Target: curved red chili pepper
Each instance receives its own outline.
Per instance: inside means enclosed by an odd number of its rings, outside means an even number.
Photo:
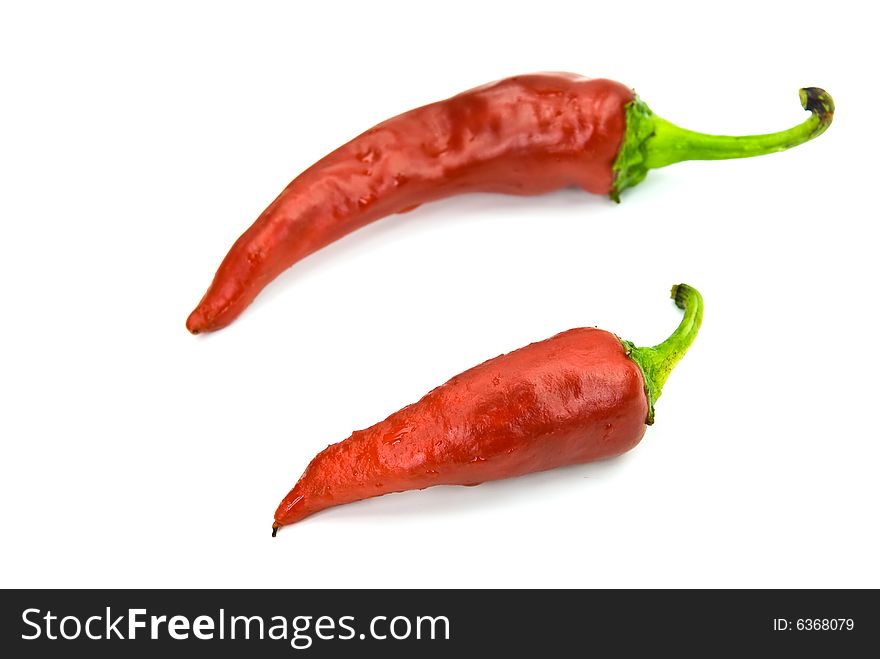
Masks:
[[[235,243],[219,268],[210,287],[186,323],[192,333],[220,329],[235,319],[270,281],[297,261],[349,233],[384,216],[413,209],[422,203],[465,192],[494,192],[532,196],[572,185],[594,193],[610,194],[616,199],[621,190],[641,182],[648,170],[682,160],[744,157],[786,149],[818,135],[830,124],[834,109],[830,96],[815,87],[801,91],[803,105],[813,113],[810,119],[794,129],[768,135],[735,138],[703,135],[679,128],[657,117],[621,83],[601,79],[588,79],[568,72],[513,77],[471,90],[446,100],[412,110],[375,126],[310,167],[294,180]]]
[[[653,406],[669,373],[691,345],[702,323],[703,303],[699,292],[683,284],[673,287],[672,296],[685,313],[682,322],[670,338],[653,348],[638,348],[608,332],[590,328],[573,329],[490,360],[459,375],[383,421],[325,449],[315,457],[275,513],[273,531],[326,508],[384,494],[439,485],[470,485],[618,455],[636,446],[653,420]]]

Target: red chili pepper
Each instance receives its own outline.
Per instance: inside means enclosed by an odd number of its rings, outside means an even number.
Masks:
[[[606,331],[590,328],[573,329],[488,361],[461,374],[377,424],[319,452],[275,512],[274,535],[278,528],[330,507],[389,493],[441,485],[470,485],[618,455],[636,446],[653,420],[653,407],[671,370],[686,352],[702,325],[703,299],[694,288],[681,284],[672,288],[672,297],[685,314],[679,326],[667,340],[652,348],[639,348]]]
[[[411,111],[377,125],[316,163],[295,179],[236,242],[220,266],[208,291],[186,322],[191,333],[220,329],[235,319],[270,281],[297,261],[353,231],[387,215],[408,211],[423,203],[456,194],[476,191],[536,195],[571,185],[618,199],[619,192],[644,180],[648,170],[684,160],[740,158],[788,149],[821,134],[831,122],[834,108],[830,95],[818,88],[801,89],[801,104],[813,114],[805,123],[781,133],[744,137],[710,136],[684,130],[656,116],[624,84],[565,73],[523,75],[502,80]]]

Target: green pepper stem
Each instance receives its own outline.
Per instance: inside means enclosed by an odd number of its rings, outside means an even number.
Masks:
[[[771,134],[735,137],[703,134],[681,128],[655,115],[643,101],[637,97],[626,106],[626,131],[617,157],[612,167],[614,178],[610,193],[612,200],[619,201],[621,192],[638,184],[645,179],[649,170],[688,160],[712,160],[751,157],[780,151],[799,145],[822,134],[831,123],[834,115],[834,104],[830,95],[819,87],[802,88],[799,93],[802,106],[811,113],[811,117],[801,124],[787,130]]]
[[[684,315],[677,329],[663,342],[653,347],[636,347],[627,341],[623,343],[629,355],[641,368],[644,375],[646,392],[649,404],[649,409],[646,424],[652,425],[654,417],[654,404],[661,394],[662,388],[671,372],[687,351],[693,342],[701,326],[704,306],[701,294],[694,288],[685,284],[679,284],[672,287],[671,296],[679,308],[684,310]]]
[[[750,157],[781,151],[799,145],[816,137],[825,131],[833,119],[834,105],[831,96],[821,88],[811,87],[799,90],[800,101],[804,109],[812,113],[809,119],[794,127],[780,132],[759,135],[739,136],[709,135],[681,128],[659,117],[654,118],[654,134],[645,141],[645,165],[649,170],[688,160],[714,160]]]

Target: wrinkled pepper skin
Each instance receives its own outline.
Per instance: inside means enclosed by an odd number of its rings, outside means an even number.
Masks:
[[[645,434],[648,403],[643,372],[613,333],[581,327],[490,360],[455,377],[383,421],[325,449],[313,459],[297,483],[276,510],[274,528],[290,524],[326,508],[384,494],[445,484],[470,485],[615,456],[632,449]]]
[[[574,185],[592,193],[610,194],[614,178],[612,168],[621,146],[626,126],[626,107],[635,97],[628,87],[606,79],[588,79],[572,73],[521,75],[476,88],[443,101],[420,107],[381,123],[323,158],[296,178],[236,242],[220,266],[206,294],[186,322],[191,333],[216,330],[232,322],[267,284],[296,262],[357,229],[385,216],[410,210],[423,203],[461,193],[482,192],[535,195]]]

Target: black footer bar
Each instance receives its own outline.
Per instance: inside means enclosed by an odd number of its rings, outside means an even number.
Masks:
[[[121,652],[141,651],[166,657],[192,657],[193,653],[233,650],[256,656],[337,656],[381,652],[383,656],[449,656],[456,652],[535,653],[564,655],[610,650],[618,657],[652,648],[674,652],[676,656],[715,656],[719,653],[765,651],[798,652],[800,656],[849,656],[879,647],[880,612],[877,591],[861,590],[563,590],[59,590],[9,590],[0,592],[2,644],[5,656],[66,656],[75,651],[86,651],[90,657],[119,657]]]

